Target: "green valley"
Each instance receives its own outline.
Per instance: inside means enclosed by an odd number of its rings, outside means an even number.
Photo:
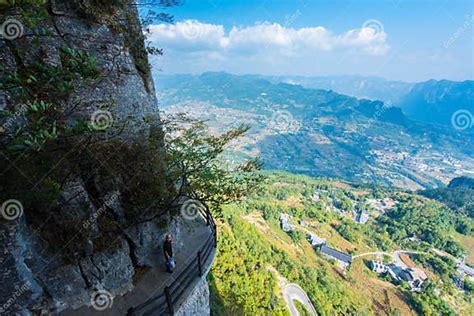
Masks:
[[[455,280],[462,278],[452,258],[466,256],[473,258],[472,245],[462,245],[456,241],[459,236],[470,237],[457,232],[457,218],[452,210],[440,203],[403,190],[356,185],[340,181],[319,179],[277,172],[265,173],[267,179],[261,192],[234,205],[226,206],[219,222],[220,241],[217,258],[210,275],[212,309],[218,315],[288,315],[277,278],[269,269],[274,269],[290,282],[298,284],[304,289],[319,315],[350,314],[357,310],[359,314],[394,315],[421,314],[426,315],[468,315],[473,313],[471,282],[463,279],[467,285],[463,290],[458,287]],[[371,271],[372,260],[411,266],[425,272],[428,278],[421,286],[420,292],[413,291],[406,281],[395,282],[389,276]],[[351,256],[353,261],[348,269],[339,268],[335,260],[326,258],[306,240],[306,234],[313,234],[325,239],[328,245]],[[353,210],[356,204],[369,210],[367,224],[355,223]],[[279,221],[281,214],[289,214],[292,229],[286,232],[282,230]],[[392,208],[383,210],[375,201],[389,201],[393,201]],[[398,250],[411,251],[412,254],[399,253]]]
[[[472,173],[474,166],[472,143],[474,136],[470,130],[460,132],[453,128],[429,124],[411,120],[399,108],[380,101],[358,99],[329,90],[311,89],[292,84],[271,82],[259,76],[248,75],[240,76],[223,73],[205,73],[199,76],[187,75],[154,76],[159,91],[158,97],[165,113],[186,113],[192,117],[204,120],[218,133],[245,123],[251,127],[251,131],[234,145],[232,159],[237,161],[257,155],[261,157],[266,169],[288,171],[293,173],[344,179],[349,181],[407,188],[413,190],[446,185],[453,177]]]

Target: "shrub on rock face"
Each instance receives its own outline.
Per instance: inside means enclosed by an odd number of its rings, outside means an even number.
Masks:
[[[162,233],[173,229],[172,218],[179,210],[177,197],[183,195],[200,200],[217,212],[220,204],[239,199],[255,188],[261,177],[252,173],[260,166],[256,160],[246,161],[231,172],[220,165],[221,155],[228,144],[247,130],[242,128],[211,137],[202,123],[192,122],[190,129],[174,126],[169,130],[166,122],[160,122],[156,99],[150,79],[147,55],[136,10],[128,1],[54,1],[50,10],[45,6],[25,6],[23,10],[9,9],[23,24],[28,35],[0,45],[0,80],[1,108],[0,123],[5,129],[0,138],[2,181],[0,195],[21,201],[23,215],[18,221],[1,222],[0,237],[10,264],[3,267],[1,273],[8,276],[8,285],[1,293],[2,298],[27,280],[33,280],[24,301],[11,308],[16,312],[33,305],[56,310],[86,304],[94,287],[109,287],[114,294],[122,294],[130,288],[135,267],[151,264],[149,254],[156,255],[156,245],[161,242]],[[165,152],[163,130],[184,134],[174,138]]]
[[[0,84],[1,106],[0,163],[2,181],[0,196],[18,201],[22,208],[22,216],[12,220],[0,219],[0,236],[8,262],[2,268],[1,275],[9,275],[0,297],[6,299],[27,281],[31,284],[21,299],[7,311],[15,313],[34,305],[44,308],[62,309],[72,305],[88,303],[93,285],[97,282],[117,293],[130,288],[135,264],[133,256],[135,235],[127,236],[124,230],[136,220],[123,205],[130,203],[137,208],[154,197],[153,213],[159,215],[168,211],[163,205],[163,191],[172,192],[166,184],[165,172],[157,161],[164,160],[157,153],[162,153],[162,140],[152,138],[152,130],[157,126],[143,121],[144,116],[159,117],[155,93],[145,83],[128,51],[123,32],[133,32],[125,28],[121,30],[108,23],[91,23],[90,17],[79,16],[68,1],[51,1],[53,14],[47,5],[32,6],[30,1],[21,1],[26,6],[8,8],[2,12],[20,21],[26,35],[0,43]],[[134,17],[134,27],[140,30],[135,8],[131,6],[114,7],[116,25],[125,24],[118,16]],[[112,263],[111,267],[100,266],[105,257]],[[136,49],[142,49],[146,59],[145,45],[141,42]],[[48,289],[48,297],[41,289]],[[140,234],[141,225],[134,234]],[[20,4],[11,0],[8,4]]]

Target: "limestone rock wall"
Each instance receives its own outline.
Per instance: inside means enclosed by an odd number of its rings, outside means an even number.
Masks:
[[[209,297],[210,293],[208,284],[205,278],[202,278],[196,285],[194,289],[183,303],[175,313],[176,316],[193,316],[197,315],[202,316],[210,316],[210,299]]]
[[[161,215],[148,221],[132,225],[134,219],[124,201],[131,198],[127,190],[128,180],[121,174],[105,177],[101,174],[85,173],[89,168],[86,160],[75,162],[71,161],[58,198],[50,211],[25,203],[24,215],[14,220],[0,219],[0,284],[0,314],[14,314],[27,313],[50,314],[66,309],[90,304],[91,294],[98,290],[105,289],[116,295],[124,294],[133,287],[133,276],[137,267],[154,265],[165,234],[171,232],[179,236],[179,228],[172,215],[165,210],[152,210]],[[38,62],[51,66],[66,67],[61,57],[60,46],[94,53],[101,75],[101,80],[93,83],[87,81],[74,83],[74,92],[67,97],[55,99],[56,106],[67,108],[77,107],[77,113],[88,115],[107,105],[113,114],[115,122],[133,116],[123,134],[131,141],[148,137],[154,127],[144,123],[150,117],[159,118],[159,111],[151,77],[146,69],[147,61],[143,47],[131,47],[130,39],[142,39],[136,6],[130,1],[55,0],[46,2],[44,17],[38,20],[23,21],[23,36],[14,40],[0,40],[1,76],[4,78]],[[33,182],[27,170],[16,170],[11,161],[4,158],[1,162],[2,172],[9,169],[10,175],[25,183]],[[17,111],[20,104],[11,93],[0,88],[0,110]],[[35,192],[35,183],[21,196],[5,196],[9,188],[4,186],[5,176],[3,172],[0,188],[1,203],[7,199],[16,199],[25,202],[27,196]],[[105,19],[100,16],[92,18],[95,3],[120,3],[127,5],[112,8]],[[15,124],[0,116],[1,127],[0,144],[14,132]],[[18,11],[3,8],[0,12],[0,23],[12,16],[18,16]],[[120,153],[118,149],[102,159],[96,158],[105,169],[109,157]],[[63,250],[70,246],[77,250],[68,259]],[[97,222],[102,217],[111,219],[110,227]],[[71,157],[57,156],[57,164],[67,162]],[[55,239],[55,232],[66,234],[68,239]],[[126,26],[126,32],[116,30],[119,26]],[[111,237],[105,242],[100,240],[103,236]],[[45,173],[40,176],[46,180],[49,175]],[[128,162],[133,166],[133,159]]]

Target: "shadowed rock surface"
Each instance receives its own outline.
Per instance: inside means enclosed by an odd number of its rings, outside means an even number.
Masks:
[[[20,218],[10,221],[2,219],[0,223],[0,242],[3,248],[0,263],[2,312],[10,314],[36,312],[49,314],[90,304],[91,295],[96,291],[104,289],[115,295],[123,295],[133,288],[133,278],[138,267],[154,267],[165,234],[171,233],[180,240],[181,232],[174,213],[148,202],[130,188],[138,182],[144,186],[156,185],[168,189],[162,173],[146,162],[131,160],[136,156],[129,148],[137,148],[137,154],[143,154],[139,147],[141,141],[150,139],[159,151],[161,146],[158,108],[136,7],[132,1],[71,1],[57,0],[40,7],[41,16],[34,26],[23,20],[24,36],[10,41],[0,40],[1,77],[17,73],[20,78],[23,70],[40,65],[59,73],[70,66],[64,58],[62,49],[89,53],[94,56],[100,75],[98,80],[75,80],[70,94],[57,94],[52,97],[56,107],[73,111],[75,116],[89,118],[97,109],[113,112],[114,127],[103,137],[108,140],[111,136],[117,144],[98,154],[87,147],[77,156],[66,151],[58,151],[46,173],[35,164],[27,170],[2,154],[0,162],[2,182],[0,189],[2,199],[22,199],[9,193],[10,181],[14,180],[31,185],[26,196],[36,193],[38,188],[42,188],[50,173],[61,170],[63,178],[55,203],[49,207],[33,204],[23,199],[24,213]],[[4,128],[0,137],[0,144],[5,144],[18,126],[28,123],[19,115],[7,123],[4,117],[0,118],[0,123]],[[22,100],[0,86],[1,110],[17,112]],[[14,8],[3,8],[0,12],[2,19],[12,15],[21,20],[22,14]],[[139,180],[143,172],[150,176]],[[79,140],[71,149],[83,144]],[[137,201],[145,204],[136,207]]]

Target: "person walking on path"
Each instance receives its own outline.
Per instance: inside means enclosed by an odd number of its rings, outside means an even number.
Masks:
[[[172,242],[172,235],[168,234],[165,239],[163,246],[164,257],[165,257],[166,270],[168,273],[172,273],[175,266],[175,261],[173,257]]]

